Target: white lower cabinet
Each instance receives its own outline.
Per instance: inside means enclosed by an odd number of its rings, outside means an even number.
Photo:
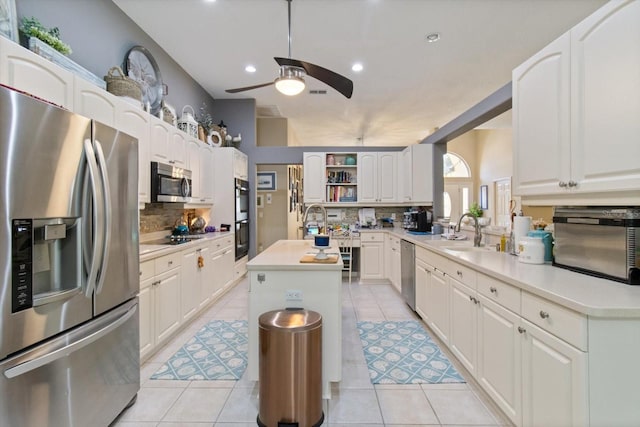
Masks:
[[[430,280],[427,281],[426,291],[428,324],[443,342],[448,345],[449,341],[450,317],[450,294],[449,283],[444,272],[433,266],[430,276]]]
[[[487,393],[514,424],[519,425],[522,411],[521,386],[521,371],[522,361],[521,338],[518,328],[520,324],[520,316],[506,309],[483,296],[479,296],[478,330],[477,371],[476,379]]]
[[[589,425],[589,419],[587,405],[587,354],[581,351],[530,323],[523,319],[521,328],[522,334],[522,396],[523,402],[522,425],[526,427],[545,426],[582,426]]]
[[[449,339],[449,345],[452,351],[457,358],[474,377],[477,375],[477,351],[478,335],[477,331],[478,319],[478,311],[477,306],[479,302],[476,296],[476,292],[455,279],[449,278],[450,282],[451,298],[450,303],[451,319]]]
[[[395,289],[399,292],[401,292],[401,260],[400,239],[388,233],[385,243],[385,257],[384,270],[387,277]]]
[[[385,278],[384,263],[384,233],[373,232],[361,233],[361,238],[360,261],[361,265],[360,280],[363,282],[369,280],[382,280]]]
[[[178,330],[188,324],[207,306],[221,296],[223,292],[236,282],[234,271],[234,234],[229,235],[197,243],[186,249],[145,261],[140,263],[140,285],[139,300],[140,322],[140,357],[142,361],[146,359]]]

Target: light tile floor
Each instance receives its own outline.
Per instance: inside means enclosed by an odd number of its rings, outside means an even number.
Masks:
[[[402,300],[398,292],[389,285],[361,285],[355,282],[350,285],[345,281],[343,288],[343,380],[333,386],[332,399],[324,402],[325,426],[336,427],[395,427],[472,426],[479,427],[512,425],[483,393],[473,381],[465,384],[371,385],[356,326],[356,321],[407,320],[419,319]],[[245,278],[147,361],[141,368],[141,389],[136,403],[121,414],[111,427],[255,427],[258,410],[257,383],[243,378],[238,381],[171,381],[149,380],[150,376],[207,322],[213,319],[228,320],[247,319],[248,299],[248,281]],[[470,375],[453,357],[444,346],[439,345],[463,376],[469,381]]]

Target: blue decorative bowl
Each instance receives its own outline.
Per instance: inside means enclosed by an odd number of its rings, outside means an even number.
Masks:
[[[328,247],[329,245],[329,236],[327,235],[315,235],[314,238],[314,242],[315,246],[320,247]]]

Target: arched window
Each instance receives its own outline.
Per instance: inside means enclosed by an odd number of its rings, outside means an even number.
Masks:
[[[460,156],[451,152],[449,152],[443,155],[443,176],[446,178],[471,178],[470,168],[464,159]]]
[[[471,171],[466,161],[460,156],[451,152],[449,152],[443,155],[443,175],[445,179],[444,185],[443,202],[443,212],[445,217],[455,221],[464,213],[468,211],[470,202],[473,197],[473,181],[471,175]]]

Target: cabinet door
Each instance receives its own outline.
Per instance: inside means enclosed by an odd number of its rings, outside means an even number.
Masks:
[[[169,137],[170,152],[170,156],[174,166],[182,168],[188,169],[187,165],[186,146],[187,137],[184,132],[176,128],[171,130]]]
[[[453,278],[449,278],[451,291],[451,301],[450,306],[451,314],[451,318],[449,338],[449,346],[458,359],[475,378],[477,374],[477,308],[478,300],[476,296],[476,292],[466,286]]]
[[[357,153],[357,163],[358,167],[357,172],[357,180],[358,184],[357,193],[358,194],[357,199],[359,203],[373,203],[378,202],[378,189],[377,166],[377,153],[373,152]]]
[[[325,153],[321,152],[313,153],[303,153],[303,187],[304,203],[321,203],[325,201],[325,184],[326,180],[325,173]]]
[[[192,172],[192,202],[196,203],[200,202],[202,186],[200,178],[200,157],[201,153],[200,148],[200,144],[197,140],[189,138],[186,142],[186,168]]]
[[[202,257],[202,267],[198,267],[198,289],[194,289],[194,296],[198,304],[198,309],[202,308],[209,304],[212,300],[213,292],[209,293],[207,289],[205,291],[206,283],[211,277],[213,271],[212,267],[210,246],[206,246],[199,249],[196,255]]]
[[[521,350],[521,338],[518,328],[521,317],[484,297],[479,295],[480,305],[478,320],[478,347],[477,380],[483,388],[514,424],[521,425],[522,414],[521,383],[522,355]]]
[[[572,179],[577,184],[574,191],[589,192],[640,190],[640,145],[637,138],[640,133],[640,22],[640,2],[634,1],[609,2],[571,30],[571,117],[572,121],[571,136]]]
[[[0,37],[0,83],[23,91],[68,109],[74,112],[74,75],[69,71],[62,68],[48,60],[3,37]]]
[[[226,247],[222,254],[222,261],[223,267],[220,271],[223,290],[230,286],[233,281],[235,277],[234,267],[235,261],[235,253],[233,247]]]
[[[138,138],[138,203],[150,203],[150,165],[149,150],[150,128],[150,115],[146,112],[126,102],[122,101],[116,104],[116,127],[126,133]]]
[[[398,181],[397,158],[398,154],[393,152],[380,152],[378,155],[377,179],[378,185],[377,197],[379,202],[387,203],[400,201],[398,194]],[[360,169],[360,164],[358,167],[358,172]],[[361,182],[359,179],[359,187]]]
[[[448,280],[443,272],[434,268],[431,274],[431,279],[427,283],[427,315],[431,322],[429,325],[433,330],[445,344],[449,345],[449,334],[450,324],[449,309],[450,293]]]
[[[155,345],[154,316],[154,284],[156,279],[152,277],[140,283],[139,302],[139,318],[140,330],[139,334],[140,344],[140,357],[142,359],[153,350]]]
[[[427,292],[428,283],[431,279],[431,274],[432,268],[420,260],[416,259],[415,264],[415,284],[416,306],[416,311],[425,322],[425,323],[429,324],[428,315]]]
[[[233,263],[225,267],[224,250],[222,251],[218,251],[213,253],[211,258],[212,264],[212,270],[213,276],[210,283],[211,286],[210,291],[212,291],[211,295],[213,296],[219,293],[224,289],[225,283],[225,279],[223,276],[223,272],[228,268],[233,269]]]
[[[196,249],[183,252],[181,265],[182,267],[181,294],[180,303],[181,309],[180,313],[182,321],[187,321],[196,314],[202,295],[200,276],[200,268],[198,265],[198,259],[202,249]]]
[[[522,324],[524,329],[522,345],[522,394],[523,426],[527,427],[546,426],[584,426],[589,424],[587,396],[587,354],[582,352],[570,345],[526,321],[522,319]]]
[[[212,204],[214,197],[214,155],[213,148],[209,146],[201,146],[200,149],[200,201],[206,204]]]
[[[171,164],[171,156],[169,142],[170,125],[159,119],[154,117],[150,117],[151,124],[150,131],[150,160],[166,164]]]
[[[365,280],[370,279],[376,280],[380,279],[384,279],[384,242],[363,242],[361,245],[360,255],[361,269],[361,279]]]
[[[412,202],[413,188],[413,172],[412,155],[411,146],[408,146],[402,151],[401,155],[402,159],[401,163],[402,167],[402,186],[403,194],[402,201],[407,202]]]
[[[513,133],[514,195],[527,195],[553,194],[566,191],[566,186],[560,187],[560,183],[567,184],[570,178],[570,34],[566,33],[515,69],[512,76],[513,94]]]
[[[392,270],[391,274],[392,282],[397,290],[401,293],[401,252],[399,242],[392,247],[392,257],[391,266]]]
[[[74,76],[74,111],[77,113],[98,121],[108,126],[115,127],[117,123],[117,102],[125,102],[119,100],[113,95],[106,91],[79,77]]]
[[[233,160],[234,178],[236,178],[244,180],[248,180],[248,157],[243,153],[239,150],[235,149],[233,153]]]
[[[155,316],[155,340],[157,346],[165,341],[179,326],[181,322],[181,291],[180,287],[181,283],[181,268],[177,268],[168,271],[156,277],[157,284],[154,288]]]

